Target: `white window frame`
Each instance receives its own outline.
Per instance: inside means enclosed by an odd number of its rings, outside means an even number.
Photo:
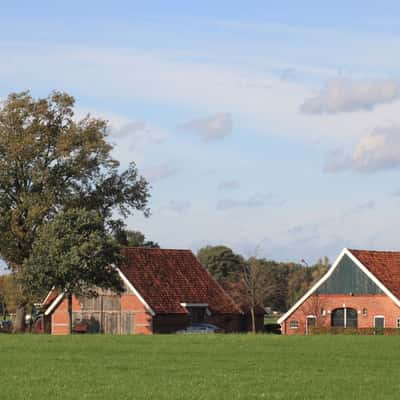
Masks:
[[[385,322],[386,324],[385,317],[386,316],[380,315],[375,315],[374,318],[374,328],[376,328],[376,318],[383,318],[383,328],[385,328]]]
[[[400,328],[400,317],[398,317],[396,322],[396,326],[399,330]]]
[[[289,323],[289,328],[292,329],[299,329],[299,321],[297,320],[290,320]],[[292,323],[296,324],[298,326],[292,326]]]

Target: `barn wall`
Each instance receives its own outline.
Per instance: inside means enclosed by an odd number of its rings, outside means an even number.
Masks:
[[[68,306],[68,302],[67,298],[64,298],[55,310],[51,315],[51,334],[58,335],[65,335],[69,333],[69,325]],[[73,296],[72,303],[72,307],[73,311],[81,311],[80,304],[77,299]]]
[[[290,335],[295,334],[306,334],[306,319],[307,315],[313,315],[317,316],[317,326],[322,327],[331,327],[331,313],[334,309],[344,307],[356,309],[358,314],[358,328],[374,328],[374,316],[385,316],[385,328],[397,328],[397,319],[400,318],[400,309],[386,294],[366,295],[324,295],[312,295],[282,323],[282,333]],[[290,320],[298,321],[299,325],[298,329],[290,328]],[[364,307],[367,311],[367,316],[362,315]],[[322,316],[322,310],[326,312]]]
[[[152,320],[153,319],[150,313],[146,309],[140,300],[133,294],[123,294],[121,297],[121,311],[129,311],[133,312],[134,316],[134,334],[149,334],[153,333]]]
[[[121,295],[119,308],[115,306],[117,303],[113,301],[109,302],[104,302],[104,311],[102,323],[109,333],[119,334],[121,330],[108,329],[114,324],[127,328],[132,327],[133,333],[138,334],[152,334],[152,317],[140,301],[134,294],[129,293]],[[68,334],[68,302],[65,298],[58,306],[51,316],[51,333],[55,335],[63,335]],[[99,298],[85,301],[86,305],[93,303],[91,306],[93,310],[84,312],[81,307],[80,302],[73,296],[73,313],[77,316],[85,316],[92,314],[97,319],[101,320],[101,313],[96,309]],[[127,321],[128,317],[132,321]]]

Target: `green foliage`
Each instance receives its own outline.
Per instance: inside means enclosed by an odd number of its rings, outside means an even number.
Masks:
[[[118,171],[119,163],[111,157],[112,146],[107,142],[107,121],[94,118],[89,115],[78,121],[74,119],[74,98],[64,93],[54,92],[48,97],[35,100],[26,92],[9,95],[0,108],[0,233],[0,255],[14,271],[19,270],[25,259],[29,258],[34,241],[42,224],[50,220],[61,210],[71,208],[85,208],[98,211],[112,225],[113,212],[117,211],[125,216],[133,209],[141,210],[147,215],[148,185],[143,178],[139,177],[134,162],[122,174]]]
[[[158,248],[160,248],[159,244],[155,242],[146,240],[145,236],[142,232],[133,230],[121,229],[115,235],[116,240],[123,246],[134,247]]]
[[[93,294],[93,287],[123,291],[122,283],[113,264],[118,264],[121,260],[121,255],[120,247],[115,241],[111,240],[105,228],[103,218],[98,212],[79,209],[72,209],[60,213],[50,222],[42,227],[35,242],[30,257],[23,263],[23,281],[27,283],[30,288],[36,291],[49,290],[54,287],[60,291],[65,291],[80,296]]]
[[[274,335],[160,335],[151,336],[76,335],[71,337],[55,337],[43,335],[4,335],[0,336],[1,359],[0,368],[2,400],[32,400],[53,399],[74,400],[82,398],[90,400],[128,399],[143,400],[155,399],[228,400],[262,399],[275,400],[322,400],[354,399],[373,400],[397,400],[399,396],[399,357],[400,343],[398,337],[378,336],[305,336],[289,337]]]
[[[242,257],[234,253],[229,247],[223,246],[207,246],[198,250],[197,257],[202,265],[210,272],[217,281],[232,280],[236,280],[239,273],[242,269],[244,261]]]

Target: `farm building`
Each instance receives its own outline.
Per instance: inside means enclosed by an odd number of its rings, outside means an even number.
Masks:
[[[202,266],[191,251],[142,248],[126,248],[124,262],[118,270],[125,286],[125,293],[117,295],[109,291],[98,291],[98,296],[93,298],[73,298],[73,323],[76,331],[82,330],[82,321],[89,325],[91,332],[97,332],[121,334],[135,334],[170,333],[184,328],[193,323],[206,322],[217,326],[227,332],[235,332],[247,329],[248,324],[245,313],[241,309]],[[44,332],[54,334],[68,334],[67,297],[52,290],[43,302],[44,314]]]
[[[313,327],[322,328],[400,328],[400,252],[355,250],[345,248],[325,275],[285,314],[278,320],[283,334],[308,334]]]

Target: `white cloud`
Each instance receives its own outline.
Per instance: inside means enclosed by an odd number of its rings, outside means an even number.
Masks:
[[[143,147],[154,144],[160,144],[164,142],[168,138],[168,134],[164,131],[158,128],[154,127],[150,125],[144,121],[138,120],[133,121],[129,121],[121,125],[121,124],[116,125],[111,122],[109,131],[111,137],[117,140],[124,139],[129,142],[129,147],[134,148]]]
[[[362,79],[356,80],[340,78],[328,81],[317,95],[306,100],[300,107],[301,112],[308,114],[333,114],[343,112],[350,112],[364,110],[371,110],[377,105],[391,102],[400,97],[400,82],[392,80],[384,80]]]
[[[184,123],[179,126],[179,129],[186,131],[192,132],[196,134],[202,139],[206,141],[210,141],[222,139],[232,133],[233,123],[231,114],[227,113],[219,113],[203,118],[193,119]]]
[[[390,126],[377,128],[371,133],[360,139],[353,149],[352,153],[349,155],[340,151],[333,154],[325,166],[325,171],[333,173],[348,170],[354,170],[359,172],[368,173],[376,172],[382,170],[391,169],[400,167],[400,125],[392,125]]]

